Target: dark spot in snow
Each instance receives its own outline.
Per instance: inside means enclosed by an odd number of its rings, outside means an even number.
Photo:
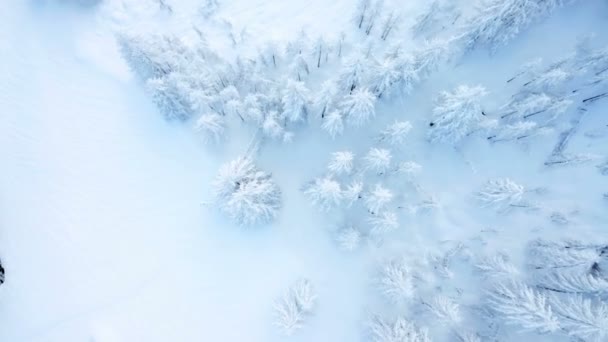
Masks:
[[[429,125],[431,127],[433,127],[435,124],[432,122],[430,122]]]

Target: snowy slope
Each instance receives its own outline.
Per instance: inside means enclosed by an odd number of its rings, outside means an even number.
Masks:
[[[372,289],[377,262],[400,253],[422,261],[428,254],[441,253],[457,240],[472,250],[484,252],[506,251],[518,264],[524,244],[535,237],[605,237],[606,204],[601,195],[608,191],[608,181],[592,166],[551,170],[541,166],[557,139],[556,133],[528,145],[490,145],[477,137],[462,147],[463,156],[444,146],[431,146],[423,139],[435,93],[463,83],[486,85],[496,102],[509,96],[502,93],[505,81],[517,72],[518,66],[537,56],[553,61],[574,46],[577,36],[607,31],[608,4],[597,0],[558,11],[552,18],[535,26],[492,57],[484,51],[475,52],[451,68],[439,71],[407,97],[383,101],[378,106],[379,119],[365,129],[355,130],[334,141],[314,130],[303,131],[290,146],[266,145],[259,155],[259,164],[272,173],[283,190],[284,208],[276,223],[261,230],[244,230],[234,226],[209,207],[209,185],[220,165],[245,151],[251,136],[232,131],[230,142],[220,147],[206,147],[187,125],[165,122],[120,57],[112,34],[119,30],[142,32],[171,31],[194,40],[193,24],[211,34],[209,45],[228,54],[234,53],[221,20],[231,20],[234,33],[246,29],[244,53],[254,53],[265,41],[288,41],[304,27],[310,36],[338,34],[349,27],[355,1],[235,1],[223,4],[208,23],[195,14],[196,2],[175,2],[173,16],[160,11],[154,1],[108,1],[91,8],[40,1],[11,1],[0,15],[0,101],[0,254],[7,273],[6,283],[0,287],[0,341],[284,341],[273,324],[273,302],[297,277],[306,276],[314,282],[319,298],[318,311],[292,341],[366,341],[363,322],[369,312],[390,309]],[[411,216],[381,249],[372,247],[350,254],[337,249],[330,233],[335,219],[320,214],[301,193],[302,185],[323,172],[331,152],[350,148],[363,156],[378,131],[397,118],[410,120],[416,129],[406,147],[395,154],[423,165],[419,183],[440,199],[441,208],[433,215]],[[487,178],[510,177],[533,187],[548,187],[550,194],[540,199],[547,210],[532,216],[520,213],[504,218],[477,209],[470,196]],[[571,141],[569,149],[606,156],[608,152],[606,135],[591,139],[580,133]],[[580,128],[581,133],[605,129],[607,123],[603,107],[594,105]],[[449,289],[475,287],[468,270],[437,286]],[[575,223],[565,227],[552,224],[547,216],[553,211],[575,212]],[[407,23],[418,9],[404,3]],[[471,306],[478,298],[467,292],[463,299]],[[505,340],[522,340],[519,336],[506,332]]]

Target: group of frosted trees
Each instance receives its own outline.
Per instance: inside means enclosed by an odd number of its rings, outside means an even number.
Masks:
[[[283,47],[269,42],[254,57],[223,60],[207,47],[203,34],[197,29],[198,40],[187,43],[173,36],[119,36],[118,41],[125,59],[166,119],[189,122],[208,143],[218,143],[225,139],[231,122],[248,125],[262,141],[290,142],[306,125],[315,126],[335,139],[348,130],[364,126],[376,118],[376,103],[409,93],[435,70],[480,46],[495,52],[528,26],[570,1],[552,0],[486,0],[474,11],[462,11],[466,1],[432,0],[411,30],[418,44],[410,48],[398,41],[400,14],[379,0],[360,0],[353,19],[354,35],[312,39],[303,32]],[[473,260],[486,292],[481,305],[489,326],[501,322],[543,334],[566,334],[582,340],[599,341],[608,339],[607,245],[541,241],[530,244],[526,272],[516,267],[502,254]],[[547,65],[537,60],[524,66],[505,82],[515,89],[509,100],[494,108],[484,102],[491,91],[480,85],[465,84],[439,92],[428,115],[427,142],[458,146],[473,135],[480,135],[492,143],[526,140],[552,130],[576,107],[581,109],[608,96],[608,48],[596,48],[588,39],[568,55]],[[334,223],[334,238],[340,249],[347,251],[361,250],[363,244],[381,247],[384,239],[391,239],[400,230],[402,218],[440,207],[438,201],[416,181],[422,166],[401,156],[412,126],[408,121],[399,120],[381,130],[367,150],[355,152],[347,149],[333,153],[325,171],[303,187],[303,194]],[[397,310],[404,305],[414,305],[449,332],[452,340],[473,342],[493,338],[491,331],[472,331],[466,319],[475,311],[460,302],[459,293],[423,292],[424,274],[430,267],[437,277],[449,278],[455,275],[450,263],[465,254],[461,244],[435,254],[425,266],[400,256],[381,263],[376,279],[380,295]],[[250,226],[270,223],[278,216],[282,205],[281,192],[269,173],[258,168],[251,152],[222,165],[212,187],[216,207],[237,224]],[[546,210],[532,200],[543,189],[529,189],[508,178],[489,179],[473,196],[481,208],[494,210],[498,216],[520,209]],[[314,312],[317,298],[310,279],[299,279],[275,302],[276,324],[285,334],[293,334]],[[372,341],[429,341],[431,333],[416,319],[402,315],[373,315],[369,320],[367,330]],[[568,160],[560,141],[551,162]],[[217,3],[209,0],[209,14],[216,10]],[[562,216],[551,214],[554,222],[566,220]],[[365,44],[354,44],[359,38],[365,39]],[[232,37],[235,45],[244,43]],[[608,168],[599,164],[600,173]]]
[[[537,239],[528,246],[526,266],[529,276],[525,276],[504,256],[498,255],[481,259],[477,267],[486,280],[487,293],[486,299],[491,309],[487,318],[493,320],[492,316],[497,315],[508,324],[523,330],[536,332],[542,334],[565,334],[582,341],[605,341],[608,337],[608,304],[605,300],[608,293],[608,271],[606,267],[608,260],[608,245],[575,241],[551,242]]]

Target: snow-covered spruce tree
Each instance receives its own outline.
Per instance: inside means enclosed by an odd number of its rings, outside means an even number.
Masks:
[[[191,100],[190,96],[192,89],[188,81],[180,73],[171,73],[165,77],[149,79],[146,85],[147,91],[151,96],[153,101],[167,120],[186,120],[193,116],[195,111],[195,105]]]
[[[382,0],[376,0],[368,13],[367,18],[365,22],[365,34],[369,36],[371,32],[376,25],[377,21],[378,21],[383,9],[384,1]]]
[[[509,324],[517,326],[524,330],[535,331],[541,333],[548,333],[557,331],[559,328],[559,322],[558,318],[551,308],[546,295],[535,290],[522,282],[516,281],[504,281],[496,284],[488,294],[488,304],[492,310],[496,312]]]
[[[333,138],[342,134],[344,130],[344,121],[343,116],[341,112],[337,110],[331,112],[325,117],[323,122],[321,128],[329,134]]]
[[[342,202],[343,196],[341,184],[329,177],[318,178],[304,191],[314,205],[324,211],[328,211],[338,206]]]
[[[358,88],[352,92],[352,94],[347,95],[341,104],[344,113],[349,123],[356,127],[360,127],[370,121],[375,115],[375,107],[376,97],[368,90],[364,88]]]
[[[412,128],[412,126],[409,121],[396,121],[391,124],[381,132],[378,138],[378,142],[385,142],[389,144],[394,146],[398,146],[404,143],[408,135]]]
[[[357,6],[355,13],[354,21],[358,28],[361,29],[364,27],[364,23],[368,16],[368,14],[371,10],[372,6],[372,4],[371,0],[359,0]]]
[[[347,207],[351,207],[357,201],[362,198],[363,187],[363,183],[359,180],[355,180],[350,183],[342,193],[343,198],[346,203]]]
[[[567,110],[573,102],[568,96],[554,95],[542,92],[522,92],[513,96],[509,102],[502,107],[504,114],[501,115],[501,119],[506,119],[513,121],[526,120],[544,113],[548,115],[541,122],[548,123],[552,121]]]
[[[310,73],[310,69],[308,63],[303,54],[296,54],[289,66],[289,74],[298,81],[304,81]]]
[[[314,105],[320,112],[320,117],[324,119],[326,115],[335,104],[336,97],[338,89],[335,83],[331,80],[327,80],[322,83],[321,88],[317,94],[314,99]]]
[[[358,248],[362,240],[362,236],[361,232],[357,229],[351,226],[347,226],[347,227],[340,229],[337,234],[336,238],[336,242],[341,250],[350,252]]]
[[[488,46],[493,52],[499,47],[504,45],[512,39],[521,31],[525,29],[531,24],[536,21],[550,15],[555,9],[563,5],[568,0],[483,0],[478,9],[478,13],[472,17],[464,27],[466,44],[470,49],[480,46]]]
[[[4,283],[5,279],[5,270],[2,264],[1,258],[0,260],[0,285]]]
[[[513,264],[509,262],[508,258],[505,255],[498,254],[482,258],[476,263],[475,268],[485,277],[491,279],[511,279],[515,279],[520,276],[520,272]]]
[[[303,121],[307,118],[309,98],[309,92],[304,83],[296,81],[290,80],[286,84],[282,94],[283,116],[291,122],[296,122]]]
[[[389,233],[399,228],[399,224],[397,215],[393,212],[387,211],[383,211],[378,214],[369,217],[368,222],[371,227],[370,233],[377,236]]]
[[[585,341],[605,341],[608,337],[608,303],[598,300],[594,300],[578,295],[574,295],[561,298],[554,296],[551,299],[551,304],[559,321],[561,327],[567,331],[569,335],[573,336]]]
[[[402,317],[398,317],[393,320],[388,320],[379,316],[373,316],[368,324],[371,340],[374,342],[430,342],[427,329],[419,327],[413,323]]]
[[[605,265],[608,259],[608,244],[585,244],[575,241],[552,242],[541,240],[535,240],[528,248],[528,267],[532,272],[531,277],[537,287],[558,293],[570,293],[593,294],[608,293],[608,270]]]
[[[216,204],[220,211],[240,225],[250,225],[270,222],[276,217],[281,207],[281,192],[269,173],[259,170],[254,164],[250,157],[239,157],[221,167],[212,186]]]
[[[307,279],[300,279],[291,286],[288,290],[275,304],[276,319],[275,323],[285,335],[291,335],[297,330],[302,328],[304,322],[307,317],[313,314],[315,308],[317,296],[311,282]]]
[[[266,115],[262,123],[261,127],[263,132],[265,136],[278,140],[283,139],[286,133],[284,128],[281,124],[281,118],[276,111],[269,111]]]
[[[319,36],[315,42],[313,46],[313,49],[312,54],[317,68],[320,68],[322,64],[324,54],[328,54],[328,45],[325,41],[322,36]]]
[[[428,3],[428,6],[423,13],[416,18],[416,23],[412,26],[412,30],[415,36],[421,36],[427,38],[431,38],[436,35],[442,30],[449,26],[454,25],[456,21],[461,15],[460,11],[455,4],[454,1],[448,0],[434,0]]]
[[[544,126],[532,121],[518,121],[512,124],[497,125],[490,130],[491,132],[487,138],[490,142],[494,143],[508,141],[521,141],[525,139],[544,135],[551,132],[551,128]]]
[[[349,174],[353,171],[354,163],[354,154],[350,151],[341,151],[332,153],[332,158],[328,165],[328,169],[331,173],[336,175],[345,174]]]
[[[385,264],[380,271],[380,275],[378,279],[378,285],[381,292],[387,299],[394,303],[401,303],[413,298],[415,289],[413,273],[408,267],[405,260],[399,259],[397,260],[392,260]]]
[[[450,92],[445,91],[440,94],[433,112],[433,118],[430,124],[428,136],[431,142],[443,142],[455,145],[459,143],[462,139],[483,127],[487,123],[487,119],[483,114],[479,100],[487,93],[484,87],[478,86],[471,87],[466,85],[462,85]]]
[[[389,189],[385,187],[380,184],[376,184],[376,186],[366,194],[365,199],[365,203],[368,210],[374,215],[378,213],[382,210],[386,208],[387,204],[388,204],[394,199],[394,195]]]
[[[381,148],[371,148],[365,156],[364,159],[366,169],[375,172],[380,175],[386,173],[390,167],[391,163],[392,157],[390,150]]]
[[[501,178],[497,179],[493,179],[486,182],[481,190],[474,194],[483,207],[494,207],[500,212],[506,212],[513,208],[522,207],[528,207],[532,206],[524,201],[524,195],[526,191],[524,187],[507,178]]]
[[[389,95],[395,84],[399,82],[403,76],[398,61],[390,58],[385,59],[380,61],[376,61],[372,66],[372,71],[370,74],[370,87],[375,95],[379,98],[386,94]]]
[[[151,35],[145,36],[134,36],[123,34],[117,36],[117,40],[122,55],[129,66],[141,80],[146,80],[152,78],[165,76],[172,72],[184,68],[187,63],[190,52],[181,41],[177,38],[169,36]]]
[[[394,11],[390,11],[385,17],[382,24],[380,37],[381,39],[386,41],[391,32],[395,31],[398,27],[398,25],[401,21],[401,15],[398,13]]]
[[[462,320],[460,309],[460,305],[450,298],[444,295],[439,294],[435,296],[429,301],[424,301],[423,303],[427,308],[430,313],[438,319],[440,323],[449,326],[453,327],[459,325]]]
[[[415,80],[423,79],[427,78],[430,74],[438,69],[442,64],[446,63],[462,53],[459,45],[459,41],[455,38],[450,38],[448,39],[436,39],[429,41],[414,51],[413,56],[415,74],[411,78]]]
[[[222,139],[225,133],[225,121],[223,117],[215,113],[208,113],[200,116],[195,125],[195,130],[200,133],[201,133],[205,142],[213,142],[217,143]]]
[[[342,68],[339,73],[338,84],[339,88],[344,91],[352,93],[357,87],[361,86],[365,76],[366,63],[361,55],[356,55],[345,62]]]

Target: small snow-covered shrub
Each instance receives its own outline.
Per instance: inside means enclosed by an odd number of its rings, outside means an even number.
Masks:
[[[306,317],[313,313],[315,306],[317,297],[314,289],[311,283],[308,279],[300,279],[290,287],[286,293],[275,303],[276,320],[275,323],[285,335],[292,335],[294,332],[302,327]]]
[[[240,225],[250,225],[270,222],[276,217],[281,207],[281,191],[272,179],[271,175],[258,169],[249,157],[240,157],[222,166],[213,184],[213,190],[217,206],[221,211]]]

